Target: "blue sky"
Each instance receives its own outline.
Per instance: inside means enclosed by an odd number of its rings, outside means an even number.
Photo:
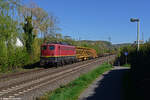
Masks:
[[[147,40],[150,36],[150,14],[149,9],[150,11],[150,5],[149,7],[150,1],[148,0],[31,0],[34,2],[42,8],[49,12],[53,13],[54,15],[58,17],[59,22],[59,26],[62,30],[59,32],[63,34],[63,35],[67,35],[73,37],[71,38],[79,39],[79,37],[83,40],[107,40],[108,42],[108,37],[111,37],[111,42],[115,44],[118,43],[132,43],[136,40],[137,30],[137,25],[136,23],[132,23],[130,22],[130,18],[139,18],[140,20],[140,39],[142,36],[142,31],[144,34],[144,40]],[[29,2],[29,0],[25,0],[25,2]]]

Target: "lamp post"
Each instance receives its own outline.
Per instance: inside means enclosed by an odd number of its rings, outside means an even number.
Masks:
[[[138,47],[137,50],[139,51],[140,46],[139,43],[139,26],[140,20],[139,19],[131,18],[130,21],[133,22],[137,22],[137,43]]]

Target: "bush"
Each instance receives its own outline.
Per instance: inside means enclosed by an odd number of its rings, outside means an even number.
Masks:
[[[10,49],[6,48],[4,50],[4,48],[0,50],[3,52],[0,52],[0,55],[4,55],[2,56],[0,56],[0,66],[1,66],[0,70],[1,72],[5,72],[11,70],[16,70],[16,69],[25,65],[28,63],[29,55],[27,54],[25,49],[23,48],[14,48]]]
[[[123,55],[124,57],[123,53],[124,51],[128,51],[129,55],[128,56],[128,62],[131,66],[131,75],[132,81],[136,90],[135,89],[137,96],[142,98],[142,100],[146,100],[148,99],[145,99],[149,97],[149,93],[147,92],[150,88],[149,83],[150,85],[150,66],[149,68],[150,64],[150,44],[147,43],[147,44],[140,45],[140,48],[138,52],[135,48],[132,47],[128,48],[126,48],[122,49],[121,55],[120,57],[120,61],[124,60],[123,59]]]

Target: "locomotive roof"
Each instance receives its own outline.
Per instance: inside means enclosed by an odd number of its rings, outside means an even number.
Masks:
[[[71,45],[66,44],[54,43],[44,43],[43,45],[42,43],[42,47],[44,45],[58,45],[69,46],[73,46]]]

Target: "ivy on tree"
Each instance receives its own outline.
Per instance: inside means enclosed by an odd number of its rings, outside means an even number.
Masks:
[[[25,23],[23,27],[23,29],[25,33],[25,39],[26,37],[25,41],[25,45],[28,53],[31,54],[32,52],[32,45],[34,41],[35,37],[35,35],[33,33],[32,18],[32,16],[29,16],[25,17]]]

